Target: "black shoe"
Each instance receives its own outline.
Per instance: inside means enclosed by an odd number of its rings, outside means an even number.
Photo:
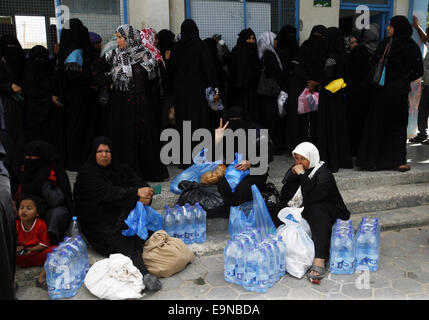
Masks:
[[[411,139],[409,139],[409,142],[414,143],[421,143],[427,139],[427,137],[423,137],[418,135],[417,136]]]
[[[429,145],[429,139],[427,139],[422,142],[420,143],[423,145]]]

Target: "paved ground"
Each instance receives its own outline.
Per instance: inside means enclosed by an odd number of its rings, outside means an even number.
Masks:
[[[352,275],[336,275],[330,274],[322,281],[321,285],[314,285],[304,278],[299,280],[289,275],[285,276],[264,294],[259,294],[245,291],[242,287],[225,282],[223,276],[223,254],[196,257],[194,262],[186,267],[183,271],[166,279],[162,279],[163,289],[155,293],[147,293],[141,300],[308,300],[429,300],[429,227],[421,227],[395,231],[381,232],[380,266],[377,272],[371,273],[367,276],[357,272]],[[49,300],[48,293],[36,287],[23,285],[17,294],[18,300]],[[99,299],[94,296],[83,286],[72,300],[94,300]]]

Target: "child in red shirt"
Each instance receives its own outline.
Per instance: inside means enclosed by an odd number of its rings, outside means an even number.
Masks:
[[[42,200],[36,196],[30,195],[22,195],[18,207],[18,218],[16,219],[17,239],[17,259],[16,257],[17,266],[22,267],[43,266],[48,253],[57,246],[50,246],[50,242],[47,230],[47,225],[39,216],[43,211]],[[36,282],[36,286],[41,288],[47,290],[46,277],[46,272],[43,268]]]

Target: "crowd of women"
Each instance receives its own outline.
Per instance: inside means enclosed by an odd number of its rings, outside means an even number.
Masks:
[[[347,218],[349,214],[342,201],[331,172],[355,166],[367,170],[393,169],[407,172],[406,145],[410,83],[423,75],[422,53],[412,38],[412,28],[406,17],[396,16],[390,20],[385,40],[380,41],[381,29],[374,23],[358,37],[345,39],[337,27],[314,26],[309,38],[299,47],[296,40],[296,29],[292,26],[284,26],[277,35],[272,32],[264,32],[257,38],[251,29],[242,30],[232,51],[225,50],[218,36],[201,41],[198,28],[193,20],[185,19],[177,36],[168,30],[155,31],[151,27],[138,31],[128,24],[118,27],[113,38],[101,50],[101,38],[87,29],[79,19],[70,19],[70,29],[62,29],[58,51],[52,59],[44,46],[32,47],[27,58],[15,36],[3,35],[0,39],[0,106],[1,144],[7,155],[5,164],[11,180],[12,193],[17,201],[25,194],[32,194],[43,199],[46,206],[43,217],[46,222],[46,230],[52,243],[61,241],[70,218],[76,213],[81,221],[84,234],[95,249],[106,255],[120,251],[129,256],[144,275],[147,287],[156,290],[161,287],[159,280],[148,273],[141,256],[143,242],[137,239],[120,236],[124,220],[137,201],[150,205],[154,191],[145,181],[163,181],[169,178],[168,170],[160,160],[160,131],[168,127],[175,127],[182,133],[183,121],[191,121],[193,131],[202,127],[213,131],[227,128],[268,128],[270,140],[270,162],[273,154],[293,154],[296,164],[285,176],[281,199],[286,207],[293,201],[309,206],[305,212],[313,231],[318,236],[315,265],[312,271],[316,276],[322,274],[328,254],[330,229],[336,218]],[[249,178],[242,182],[240,196],[233,195],[227,183],[220,183],[218,188],[228,205],[238,205],[251,199],[251,184],[264,185],[268,175]],[[286,118],[279,115],[277,97],[258,94],[261,78],[274,80],[280,89],[288,94]],[[319,93],[318,110],[304,114],[298,114],[298,99],[305,89]],[[384,55],[387,60],[384,86],[371,87],[367,80],[371,69]],[[346,84],[334,93],[325,87],[336,79],[343,79]],[[79,172],[72,194],[66,170]],[[214,104],[209,105],[206,92],[210,87],[214,93]],[[237,167],[246,171],[251,164],[247,161]],[[220,101],[225,108],[224,113],[216,108]],[[18,201],[17,216],[21,209]]]

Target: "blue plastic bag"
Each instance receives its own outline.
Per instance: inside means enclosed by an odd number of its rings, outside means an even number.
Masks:
[[[145,241],[148,237],[148,233],[147,230],[156,231],[161,230],[163,226],[162,216],[155,210],[149,206],[144,206],[141,202],[137,202],[136,206],[130,213],[125,221],[124,221],[130,229],[122,230],[122,235],[127,236],[132,236],[136,235]]]
[[[201,175],[208,171],[212,171],[216,169],[219,164],[221,164],[221,161],[212,162],[208,162],[206,158],[206,154],[208,149],[204,149],[193,159],[194,163],[193,165],[176,176],[170,183],[170,191],[176,194],[180,195],[184,191],[179,188],[179,183],[183,181],[188,181],[200,183]]]
[[[242,171],[236,169],[235,166],[243,161],[243,157],[242,154],[235,153],[235,159],[233,163],[228,166],[225,172],[225,177],[229,184],[233,193],[235,191],[237,187],[244,178],[250,174],[250,170]]]
[[[252,185],[252,190],[253,200],[236,207],[231,207],[230,211],[229,224],[228,228],[231,239],[235,235],[246,231],[249,227],[253,229],[260,229],[263,238],[270,234],[276,235],[276,229],[264,200],[256,185]]]

